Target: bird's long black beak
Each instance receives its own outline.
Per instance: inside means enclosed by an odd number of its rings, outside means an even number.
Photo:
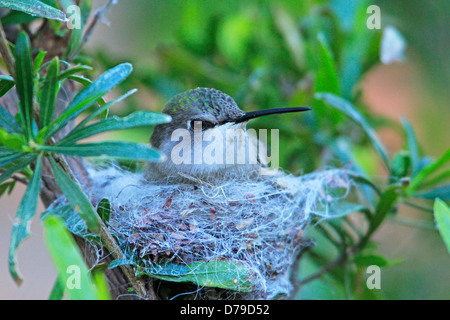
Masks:
[[[301,112],[311,110],[311,108],[307,107],[289,107],[287,108],[277,108],[261,110],[253,111],[245,113],[244,115],[237,119],[231,120],[228,121],[230,122],[239,123],[263,116],[275,114],[289,113],[296,112]]]

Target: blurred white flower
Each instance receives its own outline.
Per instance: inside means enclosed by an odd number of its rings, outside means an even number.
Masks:
[[[403,37],[397,29],[391,26],[384,27],[382,38],[381,40],[380,57],[381,62],[385,64],[390,64],[394,62],[399,62],[404,61],[405,57],[406,42]]]

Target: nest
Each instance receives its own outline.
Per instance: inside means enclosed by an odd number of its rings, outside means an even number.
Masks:
[[[108,226],[128,257],[120,263],[134,264],[138,273],[160,279],[164,285],[175,282],[179,291],[166,294],[168,299],[188,295],[193,298],[214,299],[218,298],[271,299],[283,297],[290,293],[289,273],[297,254],[305,245],[303,234],[313,216],[329,217],[332,204],[347,195],[351,185],[346,169],[329,169],[298,177],[283,173],[273,176],[262,176],[245,179],[234,177],[224,177],[220,182],[172,183],[170,178],[159,181],[145,181],[142,174],[127,172],[113,166],[100,170],[92,170],[91,175],[94,185],[89,192],[94,206],[106,197],[111,202],[111,217]],[[182,286],[178,282],[187,283]]]

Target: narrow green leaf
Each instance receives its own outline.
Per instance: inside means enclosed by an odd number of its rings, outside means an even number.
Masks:
[[[12,230],[9,254],[9,269],[14,281],[19,285],[22,281],[17,267],[16,256],[16,252],[19,246],[29,234],[31,220],[36,212],[36,207],[40,192],[41,178],[42,156],[39,154],[36,164],[35,169],[23,198],[20,204]]]
[[[48,138],[65,126],[68,122],[76,117],[80,114],[96,101],[104,95],[110,90],[125,79],[132,72],[132,66],[128,63],[123,63],[103,73],[98,79],[88,86],[78,94],[60,116],[54,121],[52,123],[49,130],[47,131],[42,130],[44,135],[44,139]]]
[[[11,149],[11,152],[2,154],[0,156],[0,167],[3,167],[10,164],[27,154],[23,152],[13,151]]]
[[[44,235],[45,241],[49,251],[50,255],[58,273],[58,286],[63,287],[71,300],[96,300],[100,299],[99,293],[93,282],[83,257],[75,241],[70,233],[65,227],[61,219],[55,216],[51,215],[43,219]]]
[[[17,151],[23,151],[23,148],[26,143],[24,139],[23,135],[15,133],[10,133],[4,129],[0,127],[0,145],[2,145],[8,148],[9,149]]]
[[[4,96],[8,91],[14,87],[15,83],[14,78],[8,75],[0,75],[0,97]]]
[[[444,170],[438,174],[429,179],[428,179],[420,184],[420,189],[424,189],[426,188],[433,187],[442,183],[450,179],[450,170]]]
[[[75,81],[81,84],[86,87],[93,83],[91,80],[83,76],[76,75],[72,74],[68,75],[67,74],[67,78]]]
[[[0,7],[10,8],[10,9],[19,11],[24,12],[32,16],[36,16],[45,18],[50,19],[58,20],[63,22],[67,21],[67,17],[63,12],[40,1],[34,0],[13,0],[15,1],[7,0],[0,0]]]
[[[450,209],[448,205],[440,199],[436,199],[434,203],[434,213],[437,225],[441,235],[442,239],[443,239],[449,253],[450,255]]]
[[[422,182],[432,174],[442,167],[445,164],[450,161],[450,149],[447,149],[445,153],[438,159],[419,171],[416,176],[412,179],[411,183],[407,191],[411,194],[419,187]]]
[[[60,153],[72,156],[85,157],[93,157],[108,156],[123,159],[149,161],[153,162],[160,161],[165,157],[161,153],[151,147],[147,144],[143,144],[117,141],[107,141],[109,142],[94,143],[90,143],[67,146],[41,146],[40,150],[57,153]]]
[[[331,51],[329,48],[325,38],[323,34],[319,34],[318,38],[319,58],[319,67],[316,74],[315,85],[315,92],[327,92],[332,93],[337,95],[340,91],[339,86],[339,82],[337,70]]]
[[[53,118],[55,104],[57,95],[59,88],[58,74],[59,72],[59,61],[57,57],[55,57],[50,65],[48,69],[46,78],[44,82],[42,92],[41,92],[39,104],[40,104],[40,116],[41,128],[43,128],[50,124]]]
[[[104,273],[106,272],[107,266],[105,262],[94,267],[91,272],[94,284],[97,290],[99,300],[111,300],[110,290]]]
[[[138,91],[136,90],[138,89],[132,89],[125,94],[114,100],[109,102],[102,105],[98,108],[90,113],[87,117],[76,126],[71,132],[75,133],[76,132],[82,128],[87,124],[105,111],[107,110],[113,105],[120,102],[132,94],[133,94]]]
[[[91,1],[83,1],[76,7],[67,5],[72,1],[64,1],[68,3],[63,5],[65,10],[71,19],[72,17],[72,24],[74,28],[72,30],[71,38],[67,47],[66,56],[71,60],[77,55],[81,48],[83,43],[83,32],[85,28],[86,22],[91,10]]]
[[[338,73],[334,57],[325,37],[322,33],[318,33],[316,46],[318,65],[314,82],[314,92],[327,92],[339,95],[340,91],[340,87]],[[318,121],[322,122],[322,126],[328,126],[335,130],[337,129],[345,118],[345,115],[334,108],[328,108],[323,100],[313,99],[313,107],[314,111],[317,115]]]
[[[401,120],[406,133],[408,148],[410,153],[412,169],[413,169],[412,174],[413,178],[417,173],[418,166],[419,160],[419,149],[418,145],[413,128],[410,124],[406,119],[407,118],[402,117]]]
[[[39,73],[53,61],[51,60],[52,61],[48,61],[43,64],[39,67],[38,72]],[[70,68],[71,64],[68,62],[64,60],[60,59],[59,60],[60,64],[62,64],[69,68]]]
[[[90,104],[98,99],[124,80],[124,79],[128,77],[132,70],[132,65],[128,63],[122,63],[111,69],[105,72],[96,80],[77,95],[67,108],[68,115],[75,111],[79,111],[79,107],[80,108],[87,105],[85,104]]]
[[[0,197],[7,191],[8,191],[8,195],[10,195],[14,188],[16,183],[16,181],[10,181],[5,183],[4,183],[0,185]]]
[[[9,132],[21,132],[21,130],[20,126],[14,117],[1,105],[0,106],[0,127],[4,128]]]
[[[92,8],[92,0],[83,0],[82,2],[81,0],[79,4],[80,8],[81,18],[83,26],[86,25],[87,22],[90,16]]]
[[[81,84],[86,87],[93,83],[91,80],[85,77],[78,75],[69,75],[68,78],[69,79],[77,82]],[[102,97],[98,99],[97,102],[100,105],[104,105],[106,102],[103,97]]]
[[[330,206],[329,211],[327,217],[335,219],[338,218],[343,217],[354,212],[368,210],[365,206],[358,204],[342,201],[335,203],[331,208]]]
[[[16,151],[11,150],[5,147],[0,145],[0,158],[3,158],[1,157],[12,155],[14,153],[16,153]]]
[[[108,266],[108,269],[112,269],[125,265],[135,265],[133,261],[131,259],[127,258],[119,258],[110,262]]]
[[[36,57],[34,63],[34,72],[37,73],[39,72],[39,69],[41,66],[47,53],[47,51],[39,51],[39,52]]]
[[[20,111],[24,120],[24,131],[28,140],[31,140],[32,134],[32,126],[34,83],[33,79],[34,75],[33,67],[31,57],[30,41],[26,33],[23,30],[19,35],[16,44],[15,52],[16,68],[16,87],[20,102]]]
[[[75,181],[73,181],[53,159],[54,158],[50,158],[52,166],[52,168],[56,181],[71,205],[78,213],[83,219],[86,223],[90,231],[96,234],[100,231],[100,225],[99,218],[96,212],[91,203],[84,193]]]
[[[412,165],[411,162],[412,160],[409,152],[407,151],[401,150],[394,156],[391,162],[390,169],[391,179],[406,177]]]
[[[62,299],[64,295],[64,285],[60,279],[59,275],[55,282],[50,294],[48,300],[62,300]]]
[[[439,198],[443,200],[450,200],[450,184],[438,187],[418,193],[413,194],[414,197],[418,197],[421,198],[435,200],[433,199]]]
[[[395,186],[391,186],[384,191],[380,197],[379,201],[376,208],[375,213],[370,223],[370,228],[373,232],[378,228],[392,209],[398,198],[400,194],[399,191],[399,187],[394,185]]]
[[[289,52],[297,68],[300,72],[304,71],[305,67],[305,46],[303,37],[299,30],[298,26],[292,16],[282,7],[278,6],[274,11],[274,17],[277,28],[282,36],[287,49]]]
[[[89,137],[103,132],[117,130],[123,130],[138,127],[155,125],[169,122],[172,118],[165,114],[147,111],[139,111],[122,118],[115,116],[109,118],[98,122],[78,130],[70,132],[68,136],[63,139],[58,145],[63,145]]]
[[[59,80],[64,80],[62,79],[68,78],[73,75],[77,73],[89,71],[93,70],[92,69],[92,67],[85,65],[77,65],[79,66],[75,66],[64,71],[59,74]],[[90,81],[89,83],[91,83]]]
[[[361,172],[357,171],[357,172],[352,173],[351,176],[354,181],[361,184],[362,187],[367,186],[371,188],[371,190],[375,191],[378,196],[382,195],[381,194],[381,192],[377,185],[366,177]]]
[[[65,37],[69,30],[68,29],[64,27],[63,23],[61,21],[49,20],[48,23],[51,28],[55,34],[56,35],[60,37]],[[60,0],[56,0],[54,1],[58,1]],[[54,0],[49,0],[52,1]]]
[[[373,265],[375,265],[381,268],[381,267],[385,267],[389,265],[389,261],[384,257],[380,255],[372,254],[360,254],[355,257],[353,261],[355,262],[357,266],[361,267],[365,267]]]
[[[105,198],[101,200],[97,206],[97,212],[100,217],[102,220],[102,221],[106,223],[109,222],[111,213],[111,206],[110,201],[106,198]]]
[[[351,118],[356,122],[361,125],[371,141],[373,146],[380,156],[384,163],[387,168],[389,168],[389,159],[388,154],[384,146],[380,140],[374,129],[370,126],[366,119],[357,111],[351,103],[344,99],[340,97],[330,93],[318,93],[314,96],[318,99],[324,101],[331,106],[336,108],[344,113]]]

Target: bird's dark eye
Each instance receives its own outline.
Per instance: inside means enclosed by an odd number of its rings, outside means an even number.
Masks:
[[[215,125],[213,123],[205,121],[203,121],[202,124],[202,128],[203,132],[205,130],[212,129]]]
[[[206,121],[196,120],[192,120],[190,123],[190,128],[193,130],[201,124],[201,128],[203,132],[204,131],[210,129],[214,127],[214,124],[210,122]]]

